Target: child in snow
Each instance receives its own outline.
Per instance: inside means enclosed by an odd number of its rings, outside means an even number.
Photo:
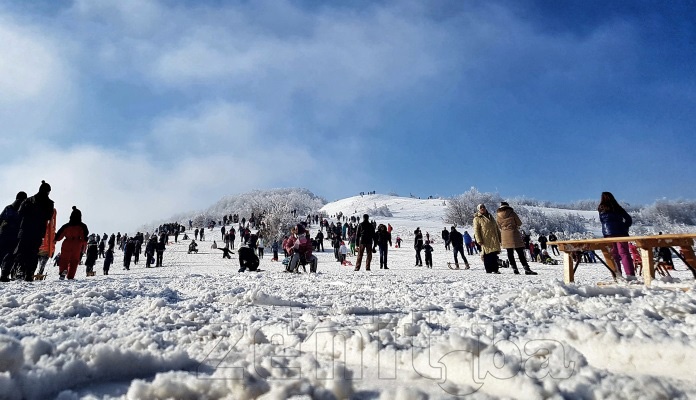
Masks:
[[[401,247],[401,245],[402,239],[398,236],[397,235],[396,242],[396,246],[394,247],[399,248]]]
[[[108,275],[109,270],[111,265],[113,264],[114,258],[114,253],[112,248],[109,248],[106,252],[104,257],[104,261],[103,268],[104,275]]]
[[[339,262],[340,261],[342,265],[346,265],[346,263],[348,248],[345,244],[345,242],[341,241],[340,244],[339,250],[340,258]]]
[[[432,269],[433,262],[432,261],[432,253],[434,249],[433,248],[430,244],[430,240],[426,240],[424,247],[423,245],[423,249],[425,252],[425,259],[426,267]]]

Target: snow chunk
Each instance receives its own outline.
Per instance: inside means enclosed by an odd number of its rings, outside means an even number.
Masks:
[[[24,363],[24,355],[22,345],[18,340],[6,335],[0,335],[0,372],[6,372],[15,373],[19,371]]]

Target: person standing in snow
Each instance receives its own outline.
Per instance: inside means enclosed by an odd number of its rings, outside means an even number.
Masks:
[[[146,268],[151,268],[152,264],[155,259],[155,255],[157,248],[157,238],[153,233],[148,240],[145,250],[146,264]]]
[[[432,269],[433,264],[432,257],[432,253],[435,249],[430,245],[430,241],[426,239],[424,247],[423,248],[425,254],[425,258],[426,268],[428,268]]]
[[[104,275],[108,275],[109,270],[114,261],[114,253],[113,249],[109,248],[106,252],[104,257],[103,270]]]
[[[464,254],[464,239],[462,234],[457,230],[455,226],[452,226],[448,238],[451,242],[452,247],[454,255],[455,269],[460,269],[458,261],[458,253],[460,253],[465,265],[465,269],[471,269],[467,259]]]
[[[161,233],[156,248],[156,267],[162,267],[163,258],[163,254],[166,248],[167,239],[167,235],[165,233]],[[198,233],[202,234],[202,230]]]
[[[463,235],[464,244],[465,246],[467,251],[467,255],[473,255],[473,248],[472,250],[473,244],[473,240],[468,231],[465,231]]]
[[[416,262],[415,266],[422,266],[423,262],[421,256],[421,252],[423,248],[423,236],[421,231],[419,227],[417,227],[417,228],[414,232],[414,248],[416,252]]]
[[[259,234],[256,246],[257,247],[258,257],[260,258],[264,258],[264,253],[265,243],[262,235]]]
[[[373,250],[378,247],[379,251],[380,269],[388,269],[387,264],[388,247],[392,247],[391,236],[384,224],[379,224],[376,234],[376,239],[373,248]]]
[[[557,246],[553,244],[555,242],[558,240],[556,234],[555,236],[554,232],[550,232],[548,238],[548,242],[550,242],[551,244],[551,249],[553,254],[559,256],[560,256],[560,253]]]
[[[632,224],[632,217],[618,203],[612,193],[603,191],[598,208],[599,217],[602,225],[602,232],[605,237],[622,237],[629,236],[629,229]],[[623,265],[624,271],[627,276],[634,276],[634,265],[630,253],[627,242],[617,242],[612,244],[612,249],[611,253],[617,267],[616,273],[620,276],[619,262]]]
[[[94,266],[98,257],[98,249],[97,240],[94,236],[90,236],[87,246],[85,264],[88,275],[94,272]]]
[[[15,201],[7,206],[5,208],[0,215],[0,264],[7,254],[11,254],[17,246],[18,240],[18,235],[20,223],[20,219],[18,211],[22,202],[27,198],[27,194],[22,191],[17,193]]]
[[[538,240],[541,250],[546,250],[547,248],[547,242],[548,240],[546,236],[542,234],[538,237]]]
[[[358,253],[355,270],[359,272],[364,252],[367,252],[366,261],[366,271],[370,271],[370,267],[372,258],[372,246],[375,234],[374,227],[369,220],[369,214],[363,214],[363,221],[358,226],[356,234],[356,243],[358,246]]]
[[[63,240],[61,248],[61,256],[59,260],[59,264],[60,280],[65,279],[66,275],[69,280],[74,279],[81,256],[82,249],[86,242],[89,234],[88,228],[82,221],[82,216],[80,210],[73,206],[68,223],[64,225],[57,231],[55,241],[57,242]]]
[[[125,241],[123,262],[125,270],[129,270],[130,266],[131,260],[135,252],[135,242],[133,237],[128,237]]]
[[[445,250],[450,250],[450,234],[446,227],[442,229],[441,237],[445,245]]]
[[[473,220],[474,238],[481,247],[482,260],[483,260],[486,273],[490,273],[499,274],[498,267],[498,255],[500,251],[501,234],[497,224],[493,217],[487,210],[484,204],[480,204],[476,207],[478,211],[475,215]]]
[[[6,255],[2,262],[2,273],[0,277],[0,281],[9,281],[9,275],[15,264],[19,266],[24,273],[24,279],[27,281],[33,281],[34,273],[38,264],[38,250],[45,235],[47,224],[53,214],[54,206],[54,202],[48,197],[51,190],[50,185],[42,180],[39,190],[35,195],[28,198],[22,202],[17,212],[20,220],[19,229],[17,236],[18,241],[13,253]]]
[[[536,275],[537,273],[531,270],[527,262],[524,250],[524,244],[522,235],[519,229],[522,223],[519,217],[514,210],[507,202],[501,202],[501,206],[498,208],[496,218],[497,224],[501,232],[501,246],[506,249],[508,260],[513,270],[514,274],[520,274],[513,254],[516,252],[524,269],[526,275]]]

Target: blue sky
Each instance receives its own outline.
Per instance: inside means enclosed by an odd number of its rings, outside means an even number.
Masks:
[[[601,191],[612,191],[620,201],[647,204],[662,198],[696,198],[695,174],[696,80],[696,3],[692,1],[373,1],[327,2],[312,0],[204,1],[80,0],[76,1],[2,2],[0,9],[0,145],[5,151],[0,163],[0,196],[9,204],[19,189],[34,195],[42,178],[51,183],[61,223],[75,204],[95,230],[125,230],[184,211],[205,208],[223,196],[264,188],[305,187],[331,201],[372,190],[384,193],[451,196],[475,187],[482,191],[556,201],[599,198]]]

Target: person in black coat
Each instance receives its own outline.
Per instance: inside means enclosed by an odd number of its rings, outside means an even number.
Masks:
[[[135,241],[133,237],[129,237],[126,242],[126,244],[124,248],[124,260],[123,258],[124,268],[129,271],[131,260],[135,252]]]
[[[370,271],[370,266],[372,257],[373,243],[375,232],[373,224],[369,220],[369,214],[363,214],[363,221],[358,225],[356,237],[358,248],[358,252],[355,271],[359,271],[360,269],[363,255],[367,250],[366,267],[366,271]]]
[[[450,233],[445,227],[442,232],[441,236],[445,244],[445,250],[450,250]]]
[[[162,267],[163,255],[164,252],[166,248],[167,239],[167,235],[165,233],[161,233],[163,234],[160,234],[159,241],[157,242],[156,251],[156,267]]]
[[[98,257],[99,252],[95,237],[90,237],[87,245],[86,254],[85,264],[87,273],[91,273],[94,272],[94,266]]]
[[[104,275],[108,275],[109,270],[111,265],[113,264],[114,258],[114,254],[113,249],[109,248],[106,252],[104,256],[104,258],[103,271]]]
[[[379,251],[380,269],[389,269],[387,263],[388,247],[392,247],[391,237],[391,233],[387,231],[387,227],[383,224],[380,224],[377,230],[375,243],[373,249],[378,247]]]
[[[469,269],[470,267],[467,259],[464,254],[464,242],[463,235],[455,228],[457,227],[452,226],[449,238],[450,239],[454,255],[455,268],[459,269],[458,257],[458,253],[461,254],[463,260],[465,265],[465,269]]]
[[[28,281],[33,281],[33,276],[38,264],[38,251],[45,235],[48,221],[53,217],[54,203],[48,196],[51,190],[50,185],[42,180],[39,190],[35,195],[28,198],[22,202],[18,210],[20,221],[17,246],[12,254],[7,254],[2,262],[2,273],[0,280],[5,281],[9,280],[9,274],[16,263],[24,273],[24,279]]]
[[[417,228],[414,232],[414,248],[416,252],[416,266],[422,266],[423,264],[422,258],[421,256],[421,252],[423,249],[424,244],[423,243],[423,236],[421,231],[419,227],[417,227]]]
[[[146,259],[146,268],[150,268],[153,261],[154,261],[154,257],[157,247],[157,237],[153,234],[149,239],[146,245],[145,253]]]
[[[257,271],[259,264],[259,259],[255,252],[252,248],[245,246],[241,246],[238,251],[238,253],[240,268],[238,272],[243,272],[247,269],[250,271]]]
[[[98,245],[98,257],[100,258],[104,258],[105,256],[104,251],[105,253],[105,244],[106,246],[105,240],[101,240]]]
[[[7,206],[5,208],[0,215],[0,264],[6,255],[12,253],[16,247],[18,242],[18,236],[20,221],[18,211],[21,204],[27,197],[26,193],[22,191],[17,193],[15,201]]]

